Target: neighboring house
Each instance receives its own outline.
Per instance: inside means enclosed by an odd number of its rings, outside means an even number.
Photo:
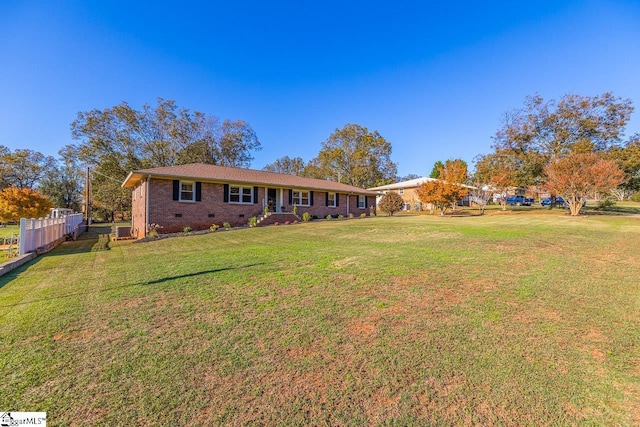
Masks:
[[[293,206],[297,206],[298,215],[307,212],[321,218],[327,215],[350,215],[359,216],[363,213],[368,214],[375,203],[376,193],[363,189],[326,180],[307,178],[277,173],[196,163],[177,166],[155,168],[132,171],[121,186],[132,189],[132,237],[145,238],[151,223],[161,226],[160,232],[165,233],[182,231],[187,226],[194,230],[207,229],[213,224],[222,225],[225,221],[234,226],[247,224],[250,217],[262,215],[266,205],[271,213],[292,212]]]
[[[376,206],[384,193],[391,192],[396,192],[403,198],[404,202],[403,210],[406,211],[412,210],[419,211],[432,211],[433,209],[432,204],[426,204],[421,202],[417,194],[417,190],[423,183],[431,181],[437,181],[437,179],[426,177],[422,177],[414,179],[367,189],[378,193],[376,200]],[[461,200],[459,204],[464,205],[469,205],[469,200],[467,196]],[[463,184],[459,184],[469,189],[475,189],[475,187]]]
[[[395,192],[399,194],[405,202],[404,205],[403,210],[407,211],[412,210],[430,210],[430,205],[421,203],[416,192],[417,188],[425,182],[434,181],[437,179],[425,177],[405,181],[367,189],[378,193],[376,200],[376,206],[384,193],[391,192]]]

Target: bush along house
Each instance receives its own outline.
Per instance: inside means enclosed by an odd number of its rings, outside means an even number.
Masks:
[[[140,238],[146,237],[150,225],[159,226],[159,233],[181,232],[186,227],[196,230],[208,229],[212,224],[221,225],[226,222],[233,226],[246,225],[251,217],[261,217],[265,211],[291,218],[294,207],[300,217],[305,211],[319,218],[342,215],[346,218],[351,214],[358,217],[362,214],[370,215],[374,208],[376,193],[356,187],[331,181],[263,171],[195,163],[184,165],[137,170],[129,173],[121,187],[132,189],[132,220],[131,233],[133,237]]]

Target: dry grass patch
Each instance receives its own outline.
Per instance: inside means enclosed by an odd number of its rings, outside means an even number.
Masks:
[[[0,402],[19,408],[48,411],[54,423],[65,425],[124,423],[159,426],[168,420],[181,425],[512,425],[633,424],[638,417],[639,335],[637,264],[640,253],[635,237],[640,227],[622,218],[591,218],[580,226],[547,214],[453,218],[411,217],[325,222],[294,227],[272,227],[156,241],[148,243],[114,242],[110,251],[90,252],[91,242],[65,245],[0,281],[0,372],[7,386],[0,390]]]

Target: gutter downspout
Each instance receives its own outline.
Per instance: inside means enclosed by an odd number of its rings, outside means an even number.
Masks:
[[[147,236],[149,224],[149,197],[150,181],[151,175],[148,175],[146,182],[145,197],[145,237]]]

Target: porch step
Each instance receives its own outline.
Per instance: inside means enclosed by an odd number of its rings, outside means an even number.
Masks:
[[[269,213],[267,217],[261,216],[258,220],[258,226],[273,225],[276,221],[280,224],[285,224],[286,220],[292,223],[296,221],[300,222],[300,218],[296,215],[292,213]]]

